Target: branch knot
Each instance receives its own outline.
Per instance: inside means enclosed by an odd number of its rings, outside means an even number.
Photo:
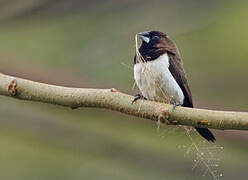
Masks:
[[[8,86],[8,91],[11,96],[15,96],[17,93],[17,80],[15,79],[13,79]]]

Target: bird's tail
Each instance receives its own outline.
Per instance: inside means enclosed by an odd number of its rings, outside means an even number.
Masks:
[[[214,142],[216,140],[214,136],[210,130],[206,128],[199,128],[195,127],[195,128],[199,134],[203,137],[208,141]]]

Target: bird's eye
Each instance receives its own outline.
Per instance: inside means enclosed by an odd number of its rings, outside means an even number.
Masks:
[[[160,37],[156,35],[152,37],[152,40],[158,40],[159,38]]]

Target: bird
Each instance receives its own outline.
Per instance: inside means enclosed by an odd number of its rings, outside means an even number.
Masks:
[[[136,94],[132,103],[133,103],[140,99],[143,99],[173,104],[173,107],[180,106],[186,107],[193,108],[193,101],[191,91],[188,84],[186,75],[183,67],[183,63],[178,49],[175,43],[169,38],[167,34],[159,31],[147,31],[136,34],[141,39],[142,43],[134,57],[134,78],[137,85],[139,89],[141,94]],[[203,128],[195,127],[196,131],[204,138],[208,141],[215,142],[216,140],[214,136],[211,131],[207,128]]]

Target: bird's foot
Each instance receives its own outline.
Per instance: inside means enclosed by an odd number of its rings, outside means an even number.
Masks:
[[[179,107],[180,105],[181,104],[174,101],[171,101],[172,106],[173,104],[172,110],[172,114],[178,105]]]
[[[134,101],[133,99],[132,104],[138,100],[140,99],[147,100],[147,98],[140,94],[136,94],[134,97]]]

